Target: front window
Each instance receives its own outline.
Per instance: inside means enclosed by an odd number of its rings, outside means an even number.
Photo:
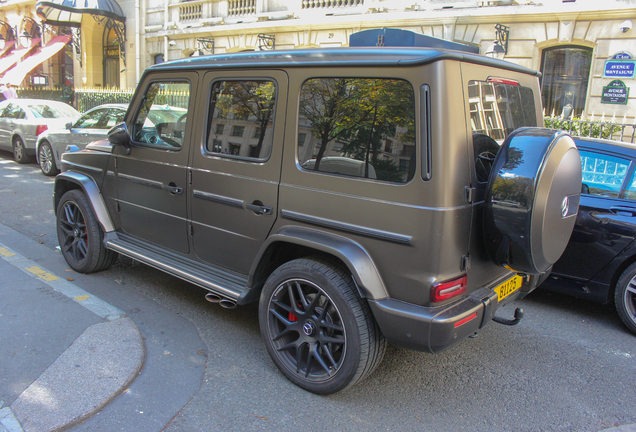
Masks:
[[[415,102],[413,88],[407,81],[395,79],[355,78],[315,78],[305,82],[301,91],[299,129],[297,151],[299,164],[304,169],[342,175],[402,183],[408,182],[415,173]],[[390,153],[385,151],[389,137],[395,151]]]
[[[133,123],[132,138],[136,143],[167,147],[172,150],[181,149],[186,128],[187,110],[190,98],[190,84],[185,82],[153,82],[146,90],[140,111]]]

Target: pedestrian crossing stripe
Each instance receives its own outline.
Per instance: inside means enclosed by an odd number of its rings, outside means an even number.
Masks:
[[[29,267],[24,269],[35,275],[48,282],[58,280],[58,277],[48,272],[37,266],[32,266],[34,267]]]

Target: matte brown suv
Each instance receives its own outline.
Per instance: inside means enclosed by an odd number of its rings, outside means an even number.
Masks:
[[[54,202],[62,254],[74,270],[87,273],[106,269],[120,253],[210,290],[207,299],[229,308],[258,300],[262,337],[273,360],[287,378],[308,391],[324,394],[340,391],[367,377],[382,360],[387,341],[399,347],[435,353],[453,346],[486,325],[493,317],[500,322],[517,322],[494,316],[499,307],[532,291],[562,253],[570,237],[578,207],[581,179],[580,157],[570,137],[562,133],[543,129],[537,71],[471,54],[438,49],[348,48],[340,49],[257,52],[187,59],[153,66],[144,73],[124,121],[109,132],[109,141],[92,143],[85,150],[62,155],[64,172],[56,178]],[[186,113],[153,124],[147,113],[156,108]]]

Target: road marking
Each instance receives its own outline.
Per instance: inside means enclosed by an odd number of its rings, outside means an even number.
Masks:
[[[0,256],[6,257],[10,257],[15,255],[15,254],[11,252],[7,249],[3,247],[0,247]]]
[[[31,266],[33,267],[29,267],[25,268],[25,270],[31,273],[48,282],[49,282],[57,280],[59,279],[54,275],[37,266]]]
[[[4,261],[9,263],[24,273],[45,283],[54,290],[59,292],[102,318],[110,321],[127,316],[123,311],[113,306],[97,297],[92,295],[68,281],[58,277],[46,269],[39,266],[34,266],[33,261],[0,244],[0,256]]]
[[[9,407],[0,408],[0,425],[6,432],[24,432],[20,424],[15,417],[12,411]],[[0,407],[2,406],[2,401],[0,401]]]

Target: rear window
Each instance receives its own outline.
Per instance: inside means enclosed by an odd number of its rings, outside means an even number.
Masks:
[[[414,175],[416,151],[415,144],[415,101],[413,87],[405,80],[372,78],[314,78],[305,82],[301,90],[297,150],[298,161],[302,169],[338,175],[401,183],[408,182]]]
[[[479,81],[471,80],[468,87],[471,127],[473,133],[486,135],[501,144],[510,133],[521,127],[534,127],[538,126],[534,95],[531,88],[513,84]]]

